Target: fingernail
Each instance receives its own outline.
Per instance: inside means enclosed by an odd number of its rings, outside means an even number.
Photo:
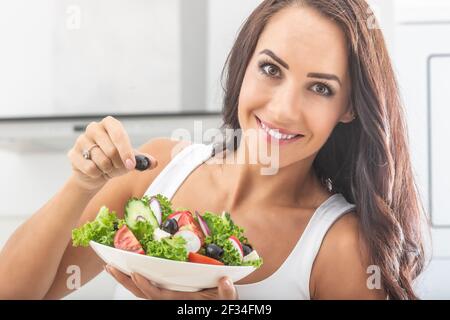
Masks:
[[[227,279],[226,281],[225,279],[225,285],[230,288],[234,285],[232,284],[231,280]]]
[[[127,159],[125,165],[128,170],[132,170],[134,168],[134,164],[132,160],[131,159]]]
[[[104,268],[107,273],[110,273],[109,266],[107,265],[105,265]]]

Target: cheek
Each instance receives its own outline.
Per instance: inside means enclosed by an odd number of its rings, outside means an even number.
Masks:
[[[339,103],[337,102],[323,101],[315,101],[305,105],[303,116],[306,125],[310,133],[315,139],[326,140],[327,138],[332,132],[338,121],[340,112]]]
[[[335,118],[333,117],[323,115],[321,116],[308,116],[308,126],[314,138],[320,138],[321,140],[325,139],[326,140],[329,135],[330,135],[334,128],[336,123]]]
[[[313,106],[311,105],[305,108],[304,107],[303,118],[309,135],[301,148],[301,151],[296,156],[288,157],[287,162],[293,162],[302,158],[308,157],[313,155],[320,151],[329,138],[335,127],[339,116],[337,112],[329,112],[333,109],[333,104],[323,104]]]
[[[270,90],[264,86],[264,82],[259,79],[259,74],[255,71],[247,70],[243,80],[239,97],[239,112],[245,112],[253,110],[260,107],[264,106],[266,102],[270,99]]]

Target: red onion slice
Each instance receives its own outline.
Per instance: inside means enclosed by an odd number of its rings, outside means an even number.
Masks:
[[[174,236],[178,236],[183,237],[186,241],[186,249],[188,252],[193,252],[195,253],[199,251],[201,247],[201,241],[199,237],[192,231],[188,230],[182,230],[177,232]]]
[[[161,226],[162,220],[162,212],[160,204],[157,198],[156,197],[152,197],[149,202],[149,205],[157,221],[159,226]]]
[[[202,216],[197,212],[199,211],[195,211],[195,214],[198,220],[200,227],[203,232],[204,235],[206,236],[210,236],[211,234],[210,230],[206,222]]]
[[[242,261],[242,260],[244,256],[243,249],[241,244],[239,240],[234,236],[230,236],[228,240],[229,240],[239,253]]]

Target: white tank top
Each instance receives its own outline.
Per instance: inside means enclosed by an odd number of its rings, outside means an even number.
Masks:
[[[328,230],[338,218],[356,207],[345,200],[342,194],[338,193],[331,196],[316,209],[296,245],[282,265],[271,275],[261,281],[249,284],[235,285],[240,299],[310,299],[309,284],[311,269],[324,237]],[[213,155],[213,144],[208,145],[195,143],[186,147],[173,158],[154,180],[145,194],[152,195],[160,193],[171,199],[177,190],[191,172]],[[115,299],[137,299],[134,295],[118,283],[115,293]]]

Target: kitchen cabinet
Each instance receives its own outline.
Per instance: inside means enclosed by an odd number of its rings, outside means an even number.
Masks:
[[[450,138],[447,121],[450,116],[449,102],[447,97],[450,90],[450,83],[448,79],[450,71],[450,43],[448,39],[450,28],[450,17],[450,4],[439,1],[421,2],[415,1],[408,3],[401,1],[402,7],[397,7],[397,20],[395,30],[395,50],[393,55],[395,68],[407,116],[411,154],[415,173],[425,209],[429,215],[432,229],[433,256],[439,258],[450,257],[450,207],[447,196],[450,189],[450,171],[448,167],[450,156],[448,149],[448,142]]]

